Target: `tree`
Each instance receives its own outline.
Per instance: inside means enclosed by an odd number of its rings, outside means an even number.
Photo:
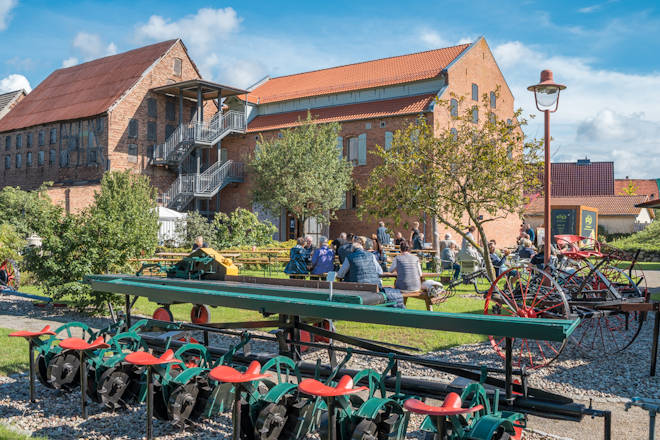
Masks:
[[[215,247],[215,243],[212,242],[215,232],[213,226],[207,218],[195,211],[188,211],[185,217],[180,218],[175,221],[175,234],[181,247],[191,247],[194,242],[196,237],[201,236],[204,238],[211,247]]]
[[[246,246],[263,246],[272,243],[272,237],[276,229],[271,223],[267,221],[262,223],[255,214],[245,209],[239,208],[228,215],[221,212],[216,213],[212,223],[215,232],[214,237],[214,242],[218,249],[223,249]]]
[[[541,142],[525,142],[521,127],[526,121],[520,119],[521,112],[517,111],[510,122],[498,121],[492,115],[477,123],[472,120],[480,109],[476,106],[453,118],[448,127],[431,127],[423,117],[394,134],[391,148],[387,151],[378,145],[376,153],[384,162],[373,170],[364,192],[361,212],[380,218],[389,217],[400,223],[402,214],[424,212],[436,218],[438,222],[457,232],[479,250],[484,258],[489,276],[494,279],[495,273],[486,246],[482,247],[465,235],[468,225],[476,226],[481,243],[489,242],[483,225],[521,210],[526,200],[522,190],[538,185]],[[484,96],[481,113],[489,116],[488,97]],[[442,100],[439,105],[451,106]]]
[[[622,189],[620,195],[627,195],[632,196],[637,195],[638,189],[638,185],[631,181],[627,184],[627,186]]]
[[[24,238],[18,233],[13,225],[8,223],[0,223],[0,266],[6,259],[17,261],[21,260],[21,252],[26,245]]]
[[[44,238],[52,235],[56,223],[61,219],[63,212],[61,208],[53,204],[47,193],[48,184],[44,184],[38,189],[34,191],[24,191],[17,187],[5,187],[0,190],[0,223],[8,223],[14,226],[18,234],[24,238],[34,233]]]
[[[315,218],[321,223],[327,223],[334,213],[343,203],[346,191],[350,190],[352,165],[343,158],[337,147],[337,139],[340,129],[339,123],[320,124],[314,122],[308,112],[307,118],[300,126],[282,131],[282,137],[266,140],[261,137],[250,164],[254,178],[253,197],[255,202],[263,206],[274,214],[279,214],[283,207],[302,223],[309,218]]]

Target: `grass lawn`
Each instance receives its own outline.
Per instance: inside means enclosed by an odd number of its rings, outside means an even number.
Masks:
[[[7,336],[15,330],[0,328],[0,341],[2,341],[2,350],[0,350],[0,375],[6,376],[7,375],[20,372],[25,371],[29,368],[28,351],[28,343],[22,338],[11,338]],[[2,435],[2,431],[0,431],[0,439],[4,438]]]
[[[0,424],[0,440],[15,440],[36,439],[45,440],[48,438],[40,436],[35,437],[28,435],[22,434],[15,431],[5,425]]]
[[[636,265],[639,269],[644,270],[660,270],[660,262],[637,262]],[[621,262],[617,264],[614,266],[621,268],[628,269],[629,267],[629,262]]]

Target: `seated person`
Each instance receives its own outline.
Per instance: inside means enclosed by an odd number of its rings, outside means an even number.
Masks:
[[[458,246],[455,242],[451,241],[448,246],[442,249],[441,254],[441,268],[444,270],[448,269],[454,271],[453,276],[454,281],[459,277],[460,271],[460,265],[456,261],[456,251]]]
[[[424,234],[422,233],[416,233],[413,239],[412,246],[413,250],[420,250],[424,248]]]
[[[536,250],[533,247],[531,241],[527,238],[523,238],[521,241],[521,246],[519,247],[518,254],[519,258],[524,259],[530,259],[536,254]]]
[[[300,237],[297,241],[297,245],[290,250],[290,260],[285,267],[284,272],[288,274],[308,274],[307,263],[307,253],[304,247],[305,242],[304,238]]]
[[[347,282],[356,282],[361,283],[376,284],[381,288],[381,281],[379,275],[383,272],[374,255],[364,250],[364,242],[362,238],[358,236],[353,236],[353,251],[346,256],[337,274],[337,276]]]
[[[311,258],[311,274],[323,274],[332,271],[334,266],[334,251],[328,247],[327,239],[322,235],[319,239],[319,248],[315,249]]]
[[[194,251],[199,248],[207,248],[209,247],[207,243],[204,240],[202,236],[197,236],[192,247],[192,251]]]
[[[394,287],[404,292],[418,292],[421,288],[421,281],[422,273],[420,261],[416,255],[410,253],[408,243],[404,241],[400,246],[401,253],[395,257],[389,270],[389,271],[397,274],[396,282]]]
[[[395,246],[399,246],[405,241],[403,237],[401,232],[396,232],[394,242]]]
[[[506,264],[505,266],[507,256],[509,252],[505,250],[503,255],[501,258],[497,253],[495,247],[495,243],[491,241],[488,245],[488,248],[491,261],[495,269],[496,276],[499,276],[502,272],[506,270]]]
[[[353,238],[353,234],[349,233],[345,242],[338,248],[337,253],[339,260],[340,264],[344,264],[343,263],[347,255],[351,253],[353,249],[353,244],[352,242]]]

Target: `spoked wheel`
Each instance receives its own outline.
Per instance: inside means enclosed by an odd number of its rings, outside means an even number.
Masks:
[[[66,350],[53,356],[48,365],[47,372],[48,381],[53,388],[65,391],[70,391],[80,385],[80,359],[77,353]]]
[[[10,259],[3,261],[0,265],[0,286],[6,286],[14,290],[18,290],[20,283],[20,273],[16,262]]]
[[[545,272],[531,266],[521,266],[512,268],[502,273],[491,286],[486,296],[484,314],[493,315],[513,316],[532,319],[540,318],[555,319],[568,319],[570,310],[564,291],[554,279]],[[537,369],[548,365],[556,359],[564,348],[566,341],[562,342],[545,341],[523,338],[512,338],[513,362],[518,369],[524,366],[528,369]],[[497,353],[503,358],[505,357],[505,338],[489,336],[491,344]]]
[[[127,371],[124,371],[124,368],[118,366],[109,368],[101,374],[97,391],[101,402],[109,409],[123,409],[127,407],[130,394],[129,390],[131,378]]]

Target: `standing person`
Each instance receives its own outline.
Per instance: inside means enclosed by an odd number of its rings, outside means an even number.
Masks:
[[[379,221],[379,226],[377,230],[377,238],[379,242],[383,245],[387,245],[391,244],[391,238],[387,230],[383,221]]]
[[[207,243],[204,240],[202,236],[197,236],[192,247],[192,251],[194,251],[199,248],[205,248],[209,247]]]
[[[362,238],[358,236],[353,236],[353,252],[349,253],[344,260],[336,276],[345,280],[343,281],[373,284],[377,284],[380,288],[382,284],[379,275],[383,272],[374,255],[364,250],[364,242]]]
[[[457,244],[451,240],[450,244],[441,251],[441,266],[443,270],[449,269],[454,270],[453,279],[455,280],[459,277],[461,266],[456,262],[456,258]]]
[[[535,230],[533,229],[529,223],[525,224],[525,232],[527,233],[532,244],[535,244],[536,236]]]
[[[410,243],[414,244],[415,240],[419,238],[420,230],[419,232],[419,227],[420,225],[418,221],[414,221],[412,230],[411,230],[409,242]]]
[[[297,239],[297,244],[290,251],[290,259],[285,268],[284,272],[288,274],[308,274],[307,263],[307,254],[304,248],[305,239],[301,237]]]
[[[314,250],[311,259],[311,274],[323,274],[332,271],[334,267],[334,251],[328,247],[327,238],[322,235],[319,239],[319,248]]]
[[[352,248],[353,244],[352,242],[353,238],[353,234],[349,233],[346,240],[338,249],[337,253],[339,260],[340,264],[343,264],[345,259],[347,255],[351,253],[353,249]]]
[[[399,246],[405,241],[401,232],[396,232],[394,242],[395,246]]]
[[[473,225],[469,227],[465,237],[463,239],[461,249],[465,249],[467,245],[468,246],[472,246],[471,244],[466,237],[468,237],[473,241],[475,241],[474,234],[475,230],[476,232],[476,227]]]
[[[415,292],[421,290],[421,281],[422,273],[420,261],[417,256],[410,253],[408,243],[404,241],[401,245],[401,253],[395,257],[389,270],[389,271],[397,274],[397,276],[394,287],[404,292]]]

